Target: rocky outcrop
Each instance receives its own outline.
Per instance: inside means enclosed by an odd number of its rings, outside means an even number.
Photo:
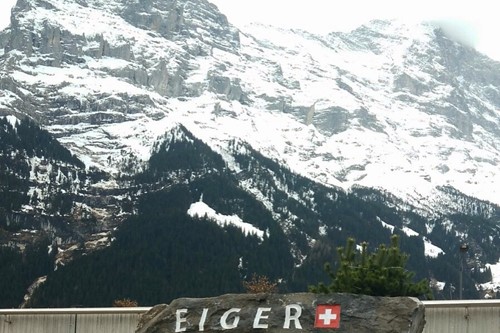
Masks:
[[[401,73],[399,76],[395,77],[394,83],[394,90],[399,92],[400,91],[406,91],[414,95],[420,95],[426,92],[430,89],[429,85],[423,82],[418,81],[417,79],[411,76],[406,73]]]
[[[313,123],[313,119],[315,111],[315,108],[316,102],[312,105],[311,105],[307,113],[306,118],[306,122],[305,120],[306,125],[311,125]]]
[[[215,6],[211,3],[203,0],[197,1],[188,1],[168,0],[164,1],[150,0],[137,2],[135,1],[128,1],[127,5],[121,15],[129,23],[139,28],[150,30],[157,33],[163,37],[172,40],[176,40],[180,38],[192,37],[209,44],[214,47],[234,52],[235,49],[239,47],[239,32],[228,23],[226,16],[219,12]]]
[[[229,329],[233,332],[251,332],[256,329],[262,329],[273,332],[315,332],[334,329],[338,332],[377,333],[415,333],[422,332],[425,324],[423,304],[418,299],[403,297],[378,297],[348,294],[341,294],[320,295],[308,293],[299,293],[295,294],[229,294],[218,297],[201,299],[183,298],[175,300],[169,305],[157,305],[141,317],[136,333],[166,333],[181,332],[218,331]]]
[[[214,73],[209,73],[208,82],[209,80],[209,90],[218,94],[224,95],[226,97],[230,100],[236,100],[242,102],[247,98],[243,91],[240,85],[240,81],[238,79],[232,80],[228,77],[224,76]]]
[[[7,39],[3,42],[6,52],[13,50],[19,50],[29,57],[36,53],[43,55],[37,64],[56,67],[60,67],[64,63],[76,63],[84,61],[80,58],[83,56],[82,48],[86,43],[85,37],[74,35],[55,24],[45,21],[42,24],[40,30],[34,30],[20,23],[20,18],[23,16],[16,12],[21,11],[24,7],[19,4],[15,8],[11,20],[11,27]]]
[[[27,57],[37,56],[35,65],[58,67],[77,64],[85,69],[88,58],[99,59],[106,57],[123,60],[131,63],[127,66],[100,69],[116,77],[125,78],[135,85],[147,87],[165,97],[177,97],[185,93],[184,80],[189,69],[188,61],[197,56],[209,56],[214,47],[233,52],[239,47],[239,32],[229,24],[226,17],[218,11],[214,5],[206,1],[162,1],[150,0],[138,2],[129,1],[122,11],[117,13],[133,26],[150,31],[150,36],[157,35],[169,40],[178,42],[182,52],[174,52],[166,57],[162,56],[153,62],[142,58],[133,47],[130,40],[121,38],[111,41],[102,34],[75,34],[65,29],[63,25],[56,21],[42,21],[39,29],[31,29],[34,23],[27,26],[22,12],[33,10],[31,2],[20,1],[14,9],[11,29],[0,38],[6,52],[13,50],[21,51]],[[228,93],[228,99],[240,100],[242,92],[237,82]],[[48,3],[43,2],[43,7],[52,6]],[[189,43],[184,42],[189,39]]]
[[[128,0],[128,5],[122,13],[122,17],[134,26],[156,32],[165,38],[172,39],[176,34],[180,33],[185,23],[183,8],[177,0],[160,1],[150,0],[136,2]]]

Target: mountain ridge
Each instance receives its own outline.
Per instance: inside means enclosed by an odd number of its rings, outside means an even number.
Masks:
[[[420,188],[416,191],[428,188],[419,195],[420,199],[428,200],[437,185],[453,186],[453,178],[461,179],[464,173],[466,178],[458,187],[463,192],[498,204],[498,196],[494,189],[485,191],[478,185],[473,183],[469,174],[473,174],[476,182],[478,178],[484,181],[495,181],[494,170],[499,161],[498,152],[498,111],[486,106],[482,110],[486,119],[475,129],[477,138],[472,137],[472,124],[464,113],[473,114],[465,98],[456,83],[449,85],[431,78],[429,71],[433,71],[436,66],[415,73],[418,68],[409,67],[403,62],[416,62],[411,57],[404,60],[409,54],[403,50],[408,47],[418,48],[427,47],[421,41],[428,43],[431,36],[427,35],[434,31],[432,26],[411,32],[418,38],[406,38],[406,47],[397,35],[392,43],[404,51],[389,50],[393,62],[385,63],[383,51],[388,46],[381,43],[377,52],[377,46],[355,38],[364,32],[363,38],[387,40],[389,32],[403,34],[408,32],[411,27],[398,26],[388,22],[374,21],[372,28],[362,27],[348,35],[352,46],[354,41],[363,48],[363,52],[355,52],[360,58],[353,62],[346,61],[348,54],[337,60],[339,64],[343,63],[348,67],[342,68],[333,64],[331,60],[327,62],[328,66],[321,65],[315,70],[315,60],[309,57],[320,57],[325,50],[319,47],[326,43],[322,39],[318,47],[315,43],[321,36],[314,36],[312,41],[307,39],[299,39],[301,51],[294,50],[289,44],[285,55],[290,52],[303,52],[298,57],[308,57],[313,60],[304,62],[299,74],[306,68],[311,72],[323,71],[329,77],[307,80],[293,73],[298,67],[293,61],[281,56],[279,52],[269,48],[264,57],[250,38],[244,38],[234,45],[230,52],[210,44],[211,52],[195,52],[193,56],[188,44],[182,44],[185,49],[182,54],[187,55],[188,61],[181,61],[182,66],[176,65],[170,61],[170,65],[159,60],[160,68],[154,65],[147,81],[154,92],[175,96],[180,93],[180,84],[185,86],[183,94],[188,96],[172,101],[170,97],[166,99],[147,90],[139,90],[121,81],[130,82],[127,78],[121,79],[121,74],[111,68],[117,65],[117,70],[124,65],[121,60],[125,60],[125,70],[135,66],[129,61],[134,53],[124,41],[108,41],[99,35],[95,35],[95,42],[91,40],[89,46],[96,42],[101,43],[100,49],[104,56],[97,61],[83,57],[81,61],[88,63],[85,67],[96,70],[100,68],[112,73],[118,73],[118,80],[104,77],[104,81],[94,88],[90,83],[85,81],[90,72],[83,72],[81,79],[69,84],[59,81],[53,87],[62,93],[61,102],[67,105],[74,104],[85,113],[71,111],[66,108],[55,108],[68,115],[53,118],[57,122],[47,127],[51,132],[59,136],[76,152],[89,163],[94,163],[101,168],[111,171],[123,163],[123,159],[117,151],[107,149],[115,166],[110,170],[107,156],[101,152],[99,147],[89,150],[89,136],[95,136],[96,146],[107,137],[109,142],[106,146],[118,145],[118,141],[122,143],[120,151],[128,150],[133,154],[141,157],[143,161],[147,160],[147,142],[153,140],[169,127],[163,122],[178,121],[192,121],[185,116],[192,109],[213,108],[216,122],[205,116],[204,123],[208,126],[218,126],[217,118],[224,120],[232,115],[239,118],[241,127],[245,126],[244,122],[250,122],[243,115],[254,118],[259,109],[278,110],[285,114],[285,119],[279,113],[273,122],[290,121],[289,129],[295,127],[295,131],[309,130],[310,134],[304,137],[304,141],[312,141],[318,136],[316,144],[308,145],[303,143],[291,145],[286,142],[294,142],[285,135],[281,138],[275,138],[275,147],[266,145],[252,138],[252,144],[275,158],[285,160],[289,165],[300,164],[299,170],[307,170],[312,179],[318,179],[326,183],[347,188],[356,182],[366,186],[375,186],[384,187],[376,179],[389,176],[385,183],[397,173],[410,180],[407,186]],[[60,63],[56,53],[54,66],[62,70],[48,70],[53,67],[40,66],[40,72],[31,72],[39,76],[47,76],[41,80],[59,76],[63,79],[76,74],[69,74]],[[370,170],[372,172],[362,172],[371,166],[368,160],[380,160],[384,158],[396,158],[400,161],[409,160],[422,161],[417,167],[401,162],[395,166],[378,163],[372,168],[384,170],[380,173]],[[367,90],[360,85],[379,83],[381,78],[383,84],[393,85],[396,91],[387,91],[387,99],[380,102],[380,97],[374,97],[381,92],[378,87],[368,94],[359,94]],[[441,98],[439,94],[427,90],[446,89],[444,91],[455,104],[460,103],[466,107],[461,110],[449,102],[440,102],[436,105],[421,106],[421,100]],[[63,119],[76,119],[71,121],[83,122],[80,129],[82,136],[87,136],[84,142],[79,142],[78,135],[73,134],[75,126],[71,126],[69,135],[63,134],[67,126],[62,123]],[[472,58],[485,58],[474,51],[451,43],[438,34],[438,40],[447,45],[450,49],[454,48],[467,55],[472,53]],[[334,153],[342,156],[344,160],[334,164],[316,162],[312,157],[327,159]],[[380,66],[390,66],[386,69],[400,73],[394,80],[391,75],[380,76],[376,69]],[[427,137],[433,141],[439,141],[440,149],[432,151],[415,149],[415,147],[426,145],[432,146]],[[410,117],[414,118],[414,123],[421,123],[407,133],[398,133],[398,128],[408,127],[407,120]],[[490,73],[490,81],[498,81],[498,66],[491,62],[489,67],[496,71],[482,71],[481,74]],[[257,36],[269,38],[274,35],[271,28],[264,28],[261,35],[255,28],[250,32]],[[123,138],[118,134],[125,130],[134,131],[135,136],[144,138],[138,142],[128,137]],[[166,49],[180,50],[175,44],[175,39],[167,29],[164,40],[174,39],[174,43],[170,42],[166,44]],[[500,99],[498,89],[489,86],[489,93],[498,106]],[[273,90],[263,91],[263,83],[268,86],[278,87],[275,93],[282,94],[279,98],[267,95]],[[27,73],[17,72],[13,77],[21,82],[31,82]],[[137,108],[130,109],[130,105],[137,102],[153,110],[138,112]],[[318,85],[327,85],[336,98],[325,98],[325,89],[318,89]],[[369,142],[382,141],[385,147],[392,147],[391,151],[382,151]],[[80,102],[72,100],[73,89],[80,89],[77,94],[87,94],[87,97],[79,98]],[[134,85],[141,84],[140,77],[144,75],[134,70],[133,74]],[[405,195],[406,190],[396,186],[389,190],[400,196]],[[396,108],[405,113],[402,120],[396,114],[388,112],[389,108]],[[253,79],[260,68],[265,75],[264,81]],[[117,91],[109,90],[103,93],[102,88],[111,84],[117,85]],[[406,146],[413,145],[413,151],[401,145],[402,134],[409,135],[405,138]],[[342,147],[348,150],[356,149],[356,144],[360,147],[353,158]],[[258,131],[248,130],[247,136],[255,136],[251,133],[264,133],[265,129],[259,127]],[[470,164],[461,168],[454,168],[455,161]],[[311,95],[306,101],[303,96],[295,94],[298,90]],[[169,76],[172,71],[174,77],[162,83],[160,76]],[[257,60],[247,64],[241,57],[253,57]],[[465,140],[466,146],[462,149],[457,149],[457,143]],[[273,53],[281,59],[281,64],[277,59],[269,66],[269,60],[274,58]],[[295,36],[292,31],[277,30],[286,35]],[[218,145],[222,138],[212,137],[213,144]],[[291,154],[297,147],[308,152]],[[333,65],[336,70],[328,72],[323,68]],[[397,143],[382,136],[379,134],[398,139]],[[178,35],[183,36],[185,30],[178,27]],[[208,66],[208,70],[201,67],[204,61],[208,61]],[[57,1],[56,4],[64,8],[65,1]],[[199,94],[207,88],[213,94]],[[286,37],[274,37],[274,44],[281,38],[286,41]],[[448,67],[446,58],[441,56],[444,66]],[[430,97],[423,98],[416,96],[416,92]],[[206,45],[201,36],[197,44]],[[238,138],[238,134],[228,132],[227,135]],[[102,89],[99,94],[92,93],[93,89]],[[431,160],[429,156],[438,156],[438,161]],[[185,80],[181,79],[188,71],[190,75]],[[274,129],[276,133],[284,132],[279,127]],[[446,143],[454,139],[458,142],[451,145]],[[94,155],[94,161],[87,160],[89,155]],[[306,156],[310,162],[306,163],[301,162]],[[424,169],[413,176],[415,169]],[[432,54],[426,56],[435,63]],[[347,35],[341,33],[341,39],[345,40]],[[182,113],[171,111],[182,108]],[[330,34],[328,38],[332,39],[337,34]],[[176,13],[181,10],[172,5]],[[275,151],[278,145],[282,146],[280,151]],[[430,179],[430,186],[426,186],[426,180]],[[309,129],[304,124],[315,125]],[[74,21],[71,26],[77,32]],[[328,44],[336,44],[336,38]],[[291,74],[292,79],[282,76]],[[248,92],[252,91],[250,103]],[[401,58],[395,61],[394,54]],[[150,129],[155,127],[159,129],[154,132]],[[86,86],[91,90],[80,90]],[[442,179],[434,183],[431,179]],[[252,70],[245,70],[252,64]],[[360,140],[365,135],[368,140]],[[368,155],[363,160],[358,157]],[[318,167],[322,172],[314,172]],[[339,50],[335,49],[333,53],[338,54]],[[77,73],[78,66],[72,70]],[[367,46],[372,48],[366,53]],[[95,157],[102,155],[96,162]],[[457,96],[452,95],[458,89]],[[132,128],[127,128],[126,124],[130,124]],[[232,57],[233,63],[227,62]],[[366,75],[371,70],[371,77]],[[193,62],[199,57],[201,61]],[[224,109],[233,111],[225,113]],[[90,2],[95,5],[101,2]],[[295,85],[302,83],[301,88]],[[376,53],[383,56],[377,58]],[[315,54],[313,49],[319,49]],[[450,172],[453,177],[447,177]],[[305,37],[312,37],[310,33]],[[369,52],[376,52],[374,56]],[[426,87],[427,91],[420,91]],[[69,100],[62,96],[69,96]],[[123,110],[118,112],[109,110]],[[87,121],[91,125],[84,125]],[[103,125],[96,129],[96,125]],[[54,32],[45,32],[50,35]],[[189,99],[184,102],[180,99]],[[271,124],[273,119],[269,116]],[[77,9],[72,9],[71,14]],[[97,111],[90,112],[93,108]],[[419,201],[418,196],[414,201]],[[222,23],[228,23],[222,19]],[[139,115],[144,113],[146,117]],[[328,46],[326,50],[332,49]],[[186,70],[191,67],[195,69]],[[292,115],[293,119],[287,116]]]
[[[75,229],[70,236],[57,230],[60,263],[70,262],[61,255],[78,242],[69,259],[96,248],[112,246],[114,230],[130,217],[136,216],[141,196],[169,190],[172,186],[218,175],[234,187],[244,190],[255,213],[260,202],[288,238],[286,243],[297,267],[313,265],[306,260],[316,251],[323,253],[314,244],[336,230],[343,236],[368,234],[342,224],[341,219],[327,214],[343,214],[355,225],[370,225],[377,232],[400,232],[419,251],[416,260],[425,261],[426,249],[453,257],[453,242],[470,242],[475,254],[468,262],[477,271],[498,260],[500,201],[498,167],[500,160],[500,64],[446,37],[445,33],[431,24],[407,25],[394,21],[374,21],[349,33],[316,34],[252,24],[244,30],[235,29],[212,3],[202,0],[182,1],[20,0],[13,11],[11,27],[0,33],[0,44],[5,50],[0,56],[0,114],[33,119],[84,163],[87,180],[62,210],[57,208],[51,214]],[[48,214],[49,196],[33,196],[41,191],[35,176],[19,176],[29,187],[18,190],[27,198],[14,214]],[[259,227],[259,220],[251,217],[243,201],[227,198],[225,204],[204,195],[207,205],[227,217],[233,214]],[[89,217],[91,226],[71,219],[69,215]],[[364,206],[364,219],[352,212],[355,205]],[[85,22],[97,21],[91,28]]]

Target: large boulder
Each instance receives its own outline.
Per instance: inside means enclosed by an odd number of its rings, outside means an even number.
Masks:
[[[283,333],[288,332],[317,332],[322,330],[340,332],[373,333],[413,333],[422,332],[425,324],[423,304],[417,299],[406,297],[378,297],[340,293],[336,294],[322,295],[307,293],[298,293],[294,294],[230,294],[212,298],[183,298],[175,300],[169,305],[164,304],[155,306],[141,317],[136,333],[169,333],[231,330],[233,333],[250,332],[257,329]]]

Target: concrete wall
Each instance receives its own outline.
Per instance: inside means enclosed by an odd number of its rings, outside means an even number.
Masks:
[[[141,314],[147,311],[150,308],[94,308],[90,309],[31,309],[9,310],[0,310],[0,333],[109,333],[134,333]]]
[[[426,325],[424,329],[424,333],[500,333],[500,300],[477,300],[475,301],[428,301],[424,302],[425,306]]]
[[[0,333],[134,333],[141,314],[145,312],[150,308],[102,308],[80,309],[38,309],[0,310]],[[500,333],[500,300],[476,301],[425,301],[426,315],[426,325],[423,333]]]

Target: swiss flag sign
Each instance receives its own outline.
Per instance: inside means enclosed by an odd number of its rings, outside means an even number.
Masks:
[[[317,328],[339,328],[340,322],[340,315],[341,309],[339,304],[335,304],[333,305],[317,305],[316,310],[315,322],[314,327]]]

